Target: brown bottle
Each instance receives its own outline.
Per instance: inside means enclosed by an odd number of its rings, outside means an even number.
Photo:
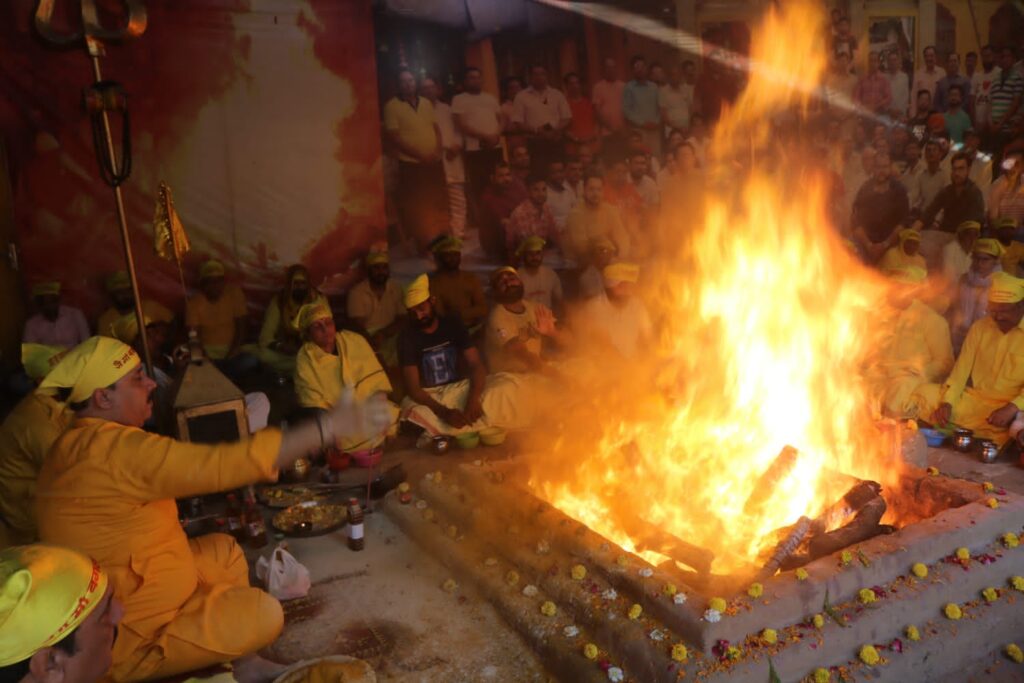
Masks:
[[[260,548],[266,545],[268,541],[265,524],[262,513],[254,501],[248,499],[244,516],[245,529],[248,542],[253,548]]]
[[[244,525],[243,514],[236,495],[232,493],[227,496],[228,505],[226,513],[227,527],[227,532],[239,542],[244,542],[246,537],[246,533]]]
[[[357,498],[349,498],[347,509],[348,525],[348,547],[354,551],[362,551],[364,548],[364,513]]]

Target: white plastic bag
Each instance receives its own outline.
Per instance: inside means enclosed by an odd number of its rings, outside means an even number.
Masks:
[[[287,600],[303,597],[308,594],[311,584],[309,570],[297,560],[288,552],[286,543],[280,543],[275,548],[269,560],[265,557],[260,557],[256,566],[256,576],[266,587],[269,593],[279,600]]]

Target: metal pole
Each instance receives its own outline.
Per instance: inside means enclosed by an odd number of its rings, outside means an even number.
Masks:
[[[152,361],[148,346],[144,315],[131,244],[123,198],[120,186],[115,184],[113,188],[123,248],[134,297],[134,306],[142,348],[142,353],[146,371],[150,378],[154,376]],[[101,112],[107,154],[115,176],[119,172],[109,119],[107,112],[104,108]],[[97,83],[102,81],[99,59],[103,49],[101,43],[88,35],[86,39],[87,47],[92,63],[94,76]]]

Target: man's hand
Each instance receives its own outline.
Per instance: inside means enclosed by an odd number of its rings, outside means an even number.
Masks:
[[[948,403],[941,403],[931,416],[932,423],[937,427],[941,427],[949,423],[952,413],[952,406]]]
[[[459,428],[465,427],[468,423],[462,411],[444,406],[441,406],[433,411],[442,420],[453,427]]]
[[[327,419],[323,421],[324,433],[324,441],[330,443],[343,436],[353,437],[367,435],[381,435],[390,427],[392,418],[385,396],[380,392],[365,401],[357,401],[353,390],[347,386],[337,402],[326,414]]]
[[[472,399],[467,402],[467,405],[463,413],[467,425],[473,424],[478,420],[483,417],[484,413],[480,399]]]
[[[991,425],[1003,429],[1007,428],[1015,418],[1019,411],[1016,405],[1009,403],[990,414],[987,421]]]
[[[536,330],[541,336],[551,337],[556,334],[556,320],[552,311],[545,306],[541,305],[536,308]]]

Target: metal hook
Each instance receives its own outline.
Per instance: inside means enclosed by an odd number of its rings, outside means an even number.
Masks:
[[[39,0],[34,19],[36,29],[45,40],[59,46],[66,47],[78,44],[85,41],[91,52],[98,41],[108,40],[117,41],[139,37],[145,31],[147,24],[147,13],[142,0],[123,0],[127,11],[127,21],[122,27],[106,28],[101,24],[94,0],[80,0],[82,23],[82,30],[69,33],[61,33],[53,27],[53,16],[56,0]]]

